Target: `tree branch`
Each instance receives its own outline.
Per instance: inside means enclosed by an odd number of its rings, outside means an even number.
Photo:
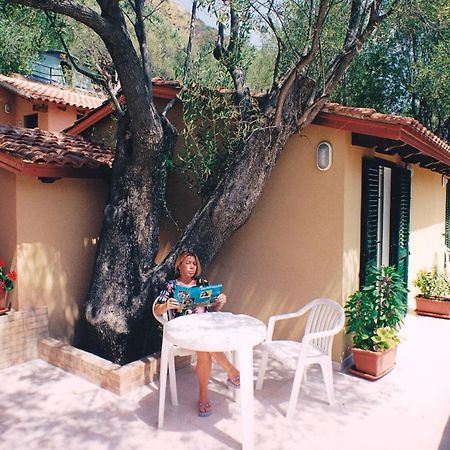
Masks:
[[[136,0],[134,7],[136,16],[136,20],[134,26],[135,32],[138,39],[141,57],[142,59],[142,65],[148,94],[151,101],[152,97],[152,69],[151,60],[148,49],[147,41],[143,16],[143,10],[144,0]]]
[[[343,50],[335,59],[331,64],[327,72],[329,75],[325,87],[325,94],[328,95],[336,86],[348,67],[350,63],[379,24],[388,18],[395,10],[400,1],[401,0],[395,0],[389,10],[384,14],[380,15],[379,10],[381,7],[381,0],[379,1],[374,1],[368,11],[367,9],[362,13],[366,18],[368,15],[368,21],[366,27],[358,33],[351,44],[346,43]],[[362,16],[360,20],[364,20]]]
[[[186,54],[183,73],[183,85],[181,89],[178,93],[166,106],[162,114],[165,118],[168,113],[173,107],[177,102],[179,102],[186,88],[186,83],[189,75],[190,69],[190,62],[192,50],[192,42],[195,31],[195,25],[197,9],[197,4],[198,0],[193,0],[191,12],[190,27],[189,37],[186,49]]]
[[[108,94],[115,107],[115,108],[120,115],[123,115],[124,113],[115,95],[109,86],[108,82],[97,74],[92,73],[78,65],[75,59],[71,53],[61,33],[56,24],[54,19],[48,11],[45,11],[46,16],[52,25],[55,29],[57,34],[70,61],[75,70],[81,74],[87,77],[95,83],[100,85]]]
[[[9,3],[19,4],[27,6],[68,16],[84,24],[95,31],[102,36],[106,34],[108,28],[107,23],[103,17],[93,10],[76,1],[70,0],[46,0],[45,2],[41,0],[5,0]]]
[[[278,128],[281,123],[282,113],[285,101],[289,91],[291,88],[298,74],[300,74],[304,69],[315,57],[319,49],[319,41],[329,6],[329,0],[321,0],[314,29],[313,37],[309,51],[298,61],[294,69],[293,69],[280,81],[281,88],[280,90],[276,107],[274,125]]]
[[[219,21],[218,28],[218,40],[214,52],[214,57],[226,67],[233,81],[235,89],[235,99],[240,111],[241,119],[247,121],[251,114],[251,109],[252,105],[249,86],[246,81],[244,70],[236,62],[240,60],[235,54],[241,51],[242,41],[239,18],[238,12],[234,8],[233,2],[230,2],[230,36],[228,46],[226,50],[224,48],[224,25]]]

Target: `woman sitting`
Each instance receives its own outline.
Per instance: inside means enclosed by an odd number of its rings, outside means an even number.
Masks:
[[[193,310],[183,309],[180,304],[173,297],[176,285],[187,287],[204,286],[209,285],[207,281],[199,278],[201,271],[200,261],[194,252],[185,250],[180,252],[175,263],[175,273],[176,279],[167,282],[165,288],[160,293],[156,300],[154,311],[155,315],[162,315],[167,314],[168,320],[170,320],[181,315],[192,313],[203,313],[209,311],[220,311],[226,302],[226,295],[222,293],[218,296],[213,306],[204,307],[199,305]],[[212,412],[212,405],[208,398],[208,385],[210,377],[212,365],[212,358],[214,358],[225,371],[228,377],[226,382],[233,387],[240,387],[239,371],[231,363],[227,358],[223,352],[197,352],[197,358],[196,373],[199,384],[199,392],[198,415],[202,417],[209,416]]]

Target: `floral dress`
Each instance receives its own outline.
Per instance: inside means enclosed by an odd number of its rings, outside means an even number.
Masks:
[[[198,306],[194,308],[185,308],[180,311],[173,309],[167,310],[167,319],[170,320],[177,317],[194,313],[199,313],[208,312],[212,309],[209,307]],[[173,296],[177,282],[178,281],[174,279],[167,282],[163,290],[159,294],[156,300],[156,303],[163,304],[167,302],[169,298]],[[204,286],[209,286],[208,280],[203,279],[197,279],[197,286],[203,287]]]

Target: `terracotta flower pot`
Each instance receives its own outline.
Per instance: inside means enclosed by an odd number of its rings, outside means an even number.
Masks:
[[[432,299],[421,296],[416,296],[416,313],[424,315],[430,315],[435,317],[450,318],[450,301],[446,300]]]
[[[389,372],[394,367],[396,354],[396,347],[395,347],[383,352],[377,352],[353,348],[352,351],[354,363],[357,371],[361,373],[367,374],[375,379],[379,378]]]

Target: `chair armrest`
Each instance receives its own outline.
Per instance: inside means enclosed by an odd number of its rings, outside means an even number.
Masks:
[[[269,319],[268,324],[266,341],[271,341],[272,339],[273,334],[276,321],[277,322],[283,320],[299,317],[307,312],[311,307],[309,304],[295,312],[276,315],[271,316]]]

